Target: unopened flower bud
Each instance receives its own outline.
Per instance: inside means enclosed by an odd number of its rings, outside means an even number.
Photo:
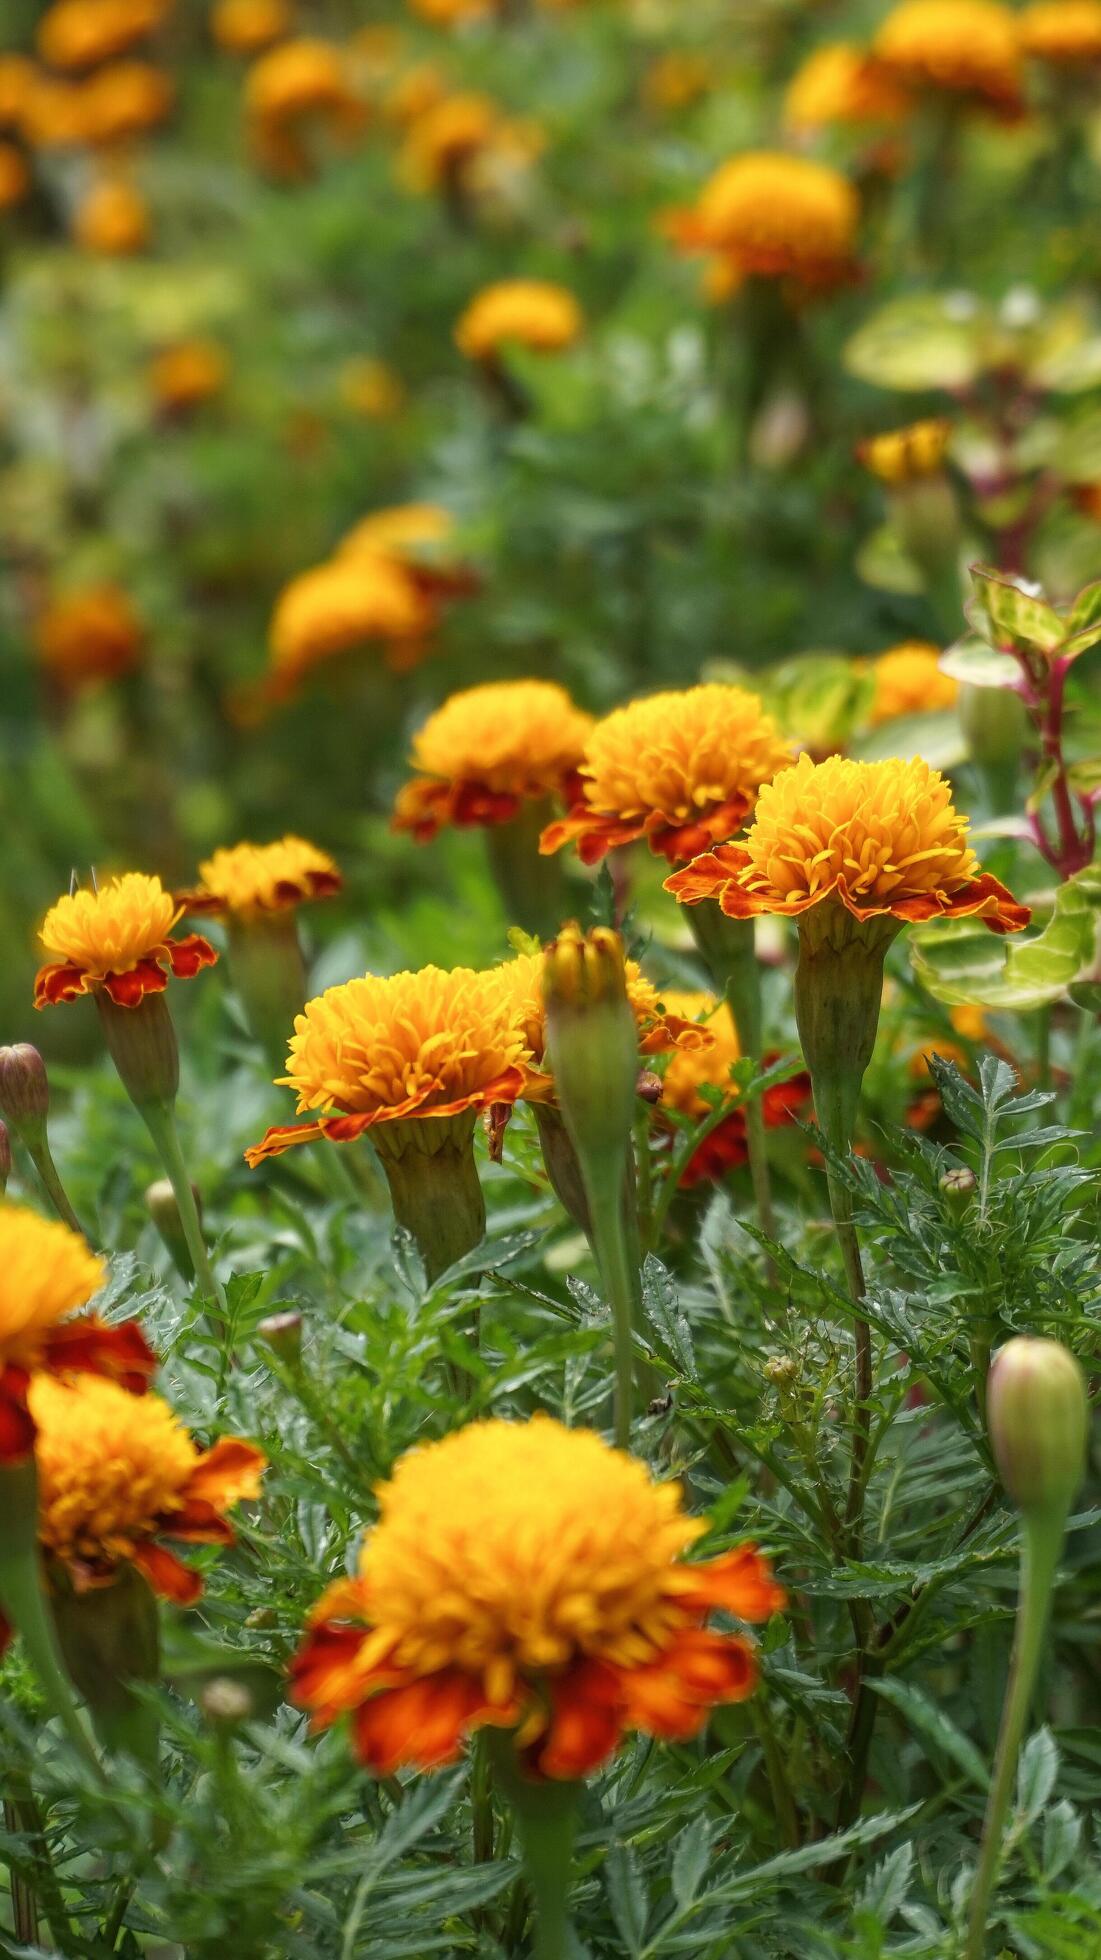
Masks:
[[[272,1607],[256,1607],[246,1616],[243,1623],[246,1628],[253,1629],[267,1629],[276,1625],[278,1616]]]
[[[637,1026],[627,999],[623,942],[610,928],[597,928],[585,936],[576,925],[568,925],[546,951],[543,974],[547,1047],[559,1106],[576,1147],[583,1157],[622,1152],[633,1121],[639,1062]]]
[[[194,1267],[187,1244],[176,1198],[171,1182],[165,1177],[150,1184],[144,1193],[146,1206],[151,1219],[181,1275],[189,1282],[195,1280]],[[200,1223],[202,1218],[202,1201],[197,1187],[191,1186]]]
[[[1084,1376],[1075,1357],[1059,1343],[1045,1338],[1015,1337],[996,1356],[987,1382],[988,1427],[997,1468],[1006,1491],[1023,1513],[1064,1517],[1083,1479],[1089,1416]]]
[[[0,1196],[4,1196],[12,1168],[12,1158],[9,1134],[6,1125],[0,1120]]]
[[[285,1310],[269,1316],[258,1324],[257,1335],[266,1342],[280,1358],[295,1361],[300,1357],[302,1342],[302,1316],[297,1310]]]
[[[39,1051],[30,1043],[19,1043],[0,1048],[0,1112],[18,1136],[26,1126],[40,1127],[49,1113],[49,1087],[45,1065]]]
[[[977,1181],[972,1170],[966,1166],[959,1166],[946,1171],[939,1180],[939,1189],[953,1210],[963,1210],[970,1201],[975,1191]]]
[[[789,1387],[796,1379],[798,1371],[796,1361],[789,1355],[772,1355],[766,1361],[764,1370],[766,1378],[775,1388]]]
[[[200,1708],[209,1721],[218,1725],[235,1726],[249,1719],[253,1712],[253,1699],[245,1685],[229,1676],[216,1676],[207,1682],[199,1696]]]

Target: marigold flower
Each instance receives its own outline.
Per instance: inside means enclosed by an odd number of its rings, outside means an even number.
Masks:
[[[1057,67],[1091,66],[1101,61],[1101,0],[1034,0],[1034,4],[1025,7],[1017,17],[1018,32],[1025,54],[1035,60]]]
[[[35,628],[36,647],[43,666],[58,682],[71,689],[117,678],[133,669],[140,661],[145,643],[145,630],[126,592],[111,583],[81,587],[52,599],[38,619]]]
[[[382,648],[386,662],[397,670],[416,663],[436,622],[436,607],[410,570],[394,557],[352,552],[299,574],[281,592],[271,623],[269,637],[272,662],[272,691],[277,695],[289,692],[316,666],[354,648],[375,643]]]
[[[65,1567],[77,1592],[111,1584],[124,1564],[135,1566],[154,1591],[182,1606],[193,1605],[202,1592],[202,1579],[160,1540],[227,1545],[234,1541],[226,1513],[239,1502],[257,1497],[266,1459],[251,1443],[224,1437],[209,1450],[200,1450],[169,1406],[155,1393],[136,1401],[113,1381],[87,1377],[67,1383],[39,1375],[31,1384],[28,1402],[37,1427],[36,1452],[39,1493],[39,1537],[45,1553]]]
[[[104,178],[92,186],[80,204],[74,217],[73,234],[75,242],[85,250],[104,257],[127,257],[140,253],[150,241],[151,221],[147,204],[136,188],[122,178]]]
[[[166,414],[172,416],[187,414],[219,394],[225,385],[230,370],[226,354],[216,343],[206,340],[194,339],[179,342],[160,351],[149,365],[149,383],[151,392],[159,408]]]
[[[84,84],[32,71],[19,105],[18,124],[28,144],[36,150],[69,149],[85,144],[88,136],[88,96]]]
[[[646,837],[652,850],[674,863],[688,859],[711,842],[725,840],[739,831],[752,811],[761,785],[791,764],[791,752],[756,695],[720,682],[663,692],[627,704],[595,723],[579,768],[584,793],[565,818],[544,830],[539,849],[548,854],[575,840],[584,863],[596,863],[610,848]]]
[[[174,939],[169,936],[184,910],[155,876],[126,872],[94,890],[79,889],[60,898],[47,913],[38,937],[47,951],[59,957],[38,972],[35,990],[36,1008],[67,1001],[102,988],[118,1007],[137,1007],[147,994],[164,992],[169,974],[189,979],[218,958],[213,948],[197,933]]]
[[[171,111],[176,93],[172,78],[161,69],[148,62],[134,60],[112,64],[91,77],[85,85],[85,124],[87,140],[93,145],[106,146],[124,142],[159,125]]]
[[[715,898],[729,917],[748,918],[765,912],[793,918],[825,903],[861,922],[886,916],[905,923],[940,917],[978,916],[997,934],[1023,929],[1031,917],[998,880],[983,872],[965,839],[969,821],[952,806],[950,785],[922,759],[861,762],[835,756],[816,764],[806,755],[761,790],[754,823],[741,845],[722,845],[666,879],[666,888],[688,905]]]
[[[494,11],[497,0],[410,0],[412,11],[425,21],[435,26],[450,27],[481,19]]]
[[[291,33],[294,22],[293,9],[288,0],[215,0],[210,15],[210,32],[217,45],[228,53],[247,56],[257,54]]]
[[[55,0],[39,21],[36,38],[39,54],[53,68],[68,71],[92,67],[122,53],[155,30],[171,11],[171,0]]]
[[[877,59],[904,85],[969,99],[1007,113],[1016,109],[1020,101],[1020,46],[1014,13],[994,0],[903,0],[883,20],[872,46]]]
[[[321,1111],[318,1121],[273,1129],[245,1155],[252,1166],[296,1144],[322,1137],[343,1142],[379,1125],[409,1118],[447,1118],[497,1103],[513,1102],[522,1090],[526,1057],[523,1039],[492,976],[461,967],[447,971],[431,966],[386,977],[368,975],[334,987],[309,1002],[296,1020],[282,1084],[297,1091],[299,1113]]]
[[[23,129],[27,101],[38,79],[38,72],[33,62],[23,55],[9,51],[0,51],[0,130],[19,131]]]
[[[490,96],[472,91],[443,96],[412,121],[400,158],[401,172],[411,187],[425,192],[457,177],[479,152],[494,141],[503,118],[500,109]]]
[[[400,375],[386,363],[373,357],[359,357],[345,363],[340,372],[338,385],[342,400],[353,411],[371,421],[388,421],[400,414],[406,403],[406,389]]]
[[[289,834],[278,841],[260,846],[246,842],[218,850],[199,866],[201,886],[180,896],[187,910],[226,913],[244,919],[281,912],[295,907],[305,901],[334,895],[342,889],[343,878],[331,856],[301,838]]]
[[[895,124],[904,118],[910,105],[904,90],[866,50],[852,43],[839,42],[823,45],[812,51],[797,71],[786,91],[783,108],[784,124],[793,131],[812,131],[838,124]]]
[[[854,266],[859,203],[855,188],[838,172],[819,162],[778,152],[754,151],[735,156],[720,166],[702,190],[694,207],[673,221],[673,237],[686,249],[715,253],[737,278],[790,279],[807,288],[827,288],[850,276]]]
[[[906,642],[883,653],[871,663],[874,693],[869,714],[870,725],[877,726],[901,716],[946,709],[955,705],[959,690],[957,681],[940,669],[941,651],[936,645],[920,642]]]
[[[506,347],[515,346],[542,353],[558,351],[573,345],[583,331],[583,316],[577,300],[566,288],[553,282],[533,279],[518,279],[499,281],[482,289],[472,300],[457,322],[454,338],[461,353],[469,359],[485,362],[494,360]]]
[[[109,1326],[94,1316],[77,1313],[106,1282],[106,1268],[76,1231],[15,1204],[1,1203],[0,1208],[0,1465],[26,1457],[34,1443],[34,1423],[27,1406],[28,1387],[41,1370],[65,1376],[86,1372],[115,1376],[131,1394],[141,1394],[157,1364],[135,1319]]]
[[[574,705],[565,689],[552,682],[530,680],[488,683],[453,694],[413,737],[412,762],[419,774],[398,793],[393,828],[410,831],[422,842],[436,835],[441,827],[507,823],[516,815],[525,799],[538,800],[565,793],[575,775],[593,719]]]
[[[399,76],[387,93],[382,105],[382,112],[387,121],[401,128],[406,128],[429,110],[446,95],[448,83],[444,74],[433,64],[422,62],[414,65]]]
[[[411,1763],[428,1770],[456,1759],[468,1734],[484,1724],[511,1729],[535,1774],[572,1780],[590,1773],[613,1752],[629,1729],[677,1740],[699,1733],[713,1705],[744,1700],[757,1685],[755,1650],[744,1636],[707,1630],[707,1615],[721,1609],[755,1624],[783,1606],[786,1597],[755,1547],[746,1543],[709,1562],[685,1564],[681,1555],[708,1527],[683,1513],[680,1486],[655,1483],[644,1465],[587,1430],[572,1430],[539,1414],[527,1423],[486,1420],[406,1455],[378,1494],[381,1517],[364,1541],[358,1576],[336,1582],[319,1600],[292,1670],[292,1698],[322,1725],[353,1711],[356,1753],[378,1775]]]
[[[12,210],[25,199],[31,187],[31,173],[27,162],[21,151],[14,144],[0,141],[0,211]]]
[[[857,445],[857,456],[864,467],[886,485],[896,487],[938,474],[944,466],[953,427],[946,418],[927,418],[894,430],[886,431],[865,439]]]
[[[731,1070],[742,1054],[729,1004],[709,992],[669,989],[663,995],[665,1012],[696,1028],[707,1040],[677,1043],[662,1076],[662,1108],[673,1109],[697,1123],[710,1114],[713,1106],[701,1092],[704,1088],[720,1091],[734,1103],[739,1095],[731,1079]],[[695,1149],[680,1178],[681,1185],[687,1189],[701,1182],[716,1180],[747,1160],[745,1113],[734,1107]],[[802,1073],[764,1091],[762,1105],[765,1126],[776,1127],[792,1122],[810,1099],[810,1079]]]
[[[260,55],[248,72],[245,89],[245,110],[258,160],[282,174],[297,175],[309,171],[310,157],[305,134],[312,123],[331,137],[346,142],[359,134],[366,119],[366,106],[353,86],[344,52],[327,42],[303,37],[282,42]]]
[[[456,525],[452,513],[443,507],[426,501],[379,508],[358,521],[342,538],[337,549],[337,559],[391,559],[413,578],[421,592],[430,597],[451,598],[466,594],[476,587],[476,580],[466,566],[458,562],[454,544]]]

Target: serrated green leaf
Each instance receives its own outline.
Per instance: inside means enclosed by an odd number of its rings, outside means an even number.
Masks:
[[[605,1882],[613,1917],[627,1953],[633,1957],[640,1953],[645,1934],[649,1910],[647,1891],[633,1849],[625,1843],[615,1843],[610,1848],[605,1867]]]
[[[712,1827],[705,1817],[688,1825],[675,1842],[671,1871],[671,1883],[674,1899],[683,1912],[696,1897],[709,1861],[713,1834]]]
[[[1017,1812],[1022,1823],[1029,1824],[1037,1818],[1047,1803],[1055,1786],[1060,1760],[1058,1748],[1051,1732],[1045,1725],[1031,1736],[1022,1749],[1018,1767],[1016,1797]]]
[[[989,1782],[988,1765],[973,1743],[956,1725],[942,1707],[935,1704],[914,1684],[892,1677],[869,1681],[869,1686],[882,1698],[890,1702],[904,1718],[909,1726],[918,1736],[949,1757],[979,1791],[985,1791]]]

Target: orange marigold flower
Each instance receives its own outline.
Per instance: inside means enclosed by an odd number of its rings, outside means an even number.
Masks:
[[[155,30],[171,11],[171,0],[55,0],[39,21],[36,38],[39,54],[51,67],[67,71],[92,67],[122,53]]]
[[[373,357],[359,357],[346,362],[340,372],[338,385],[342,401],[356,413],[372,421],[388,421],[400,414],[405,405],[406,389],[400,375],[386,363]]]
[[[1016,110],[1020,103],[1020,45],[1015,14],[996,0],[902,0],[882,22],[872,46],[877,59],[904,85],[970,99],[1007,113]]]
[[[953,808],[950,785],[922,759],[862,762],[836,756],[815,764],[806,754],[761,791],[754,822],[742,845],[725,845],[700,857],[665,882],[682,904],[715,899],[728,916],[746,919],[765,912],[793,918],[825,903],[859,921],[888,917],[903,923],[940,917],[979,916],[997,934],[1024,929],[1031,916],[996,878],[982,871],[966,840],[968,819]]]
[[[132,670],[140,661],[145,643],[145,630],[126,592],[111,583],[82,587],[54,598],[40,615],[35,628],[36,647],[44,668],[65,687],[76,688],[118,677]]]
[[[450,27],[481,19],[494,11],[498,0],[410,0],[411,9],[422,19],[436,26]]]
[[[390,559],[412,576],[421,592],[430,597],[453,598],[476,590],[477,581],[469,569],[458,561],[455,548],[456,519],[446,508],[429,502],[414,502],[377,509],[358,521],[340,541],[337,551],[338,559]]]
[[[498,988],[527,1051],[523,1100],[545,1102],[554,1100],[554,1081],[546,1068],[545,957],[543,952],[521,954],[497,967],[487,976]],[[709,1028],[700,1024],[695,1015],[672,1011],[673,996],[663,993],[643,973],[637,961],[624,961],[626,997],[637,1027],[640,1055],[649,1056],[675,1049],[703,1049],[711,1046],[714,1038]]]
[[[431,838],[445,825],[484,825],[510,822],[526,799],[539,800],[565,793],[574,778],[594,719],[574,705],[565,689],[552,682],[528,680],[488,683],[454,694],[430,717],[413,738],[412,763],[419,774],[398,793],[393,822],[394,829],[411,831],[421,842]]]
[[[791,764],[791,752],[756,695],[722,682],[666,691],[630,703],[595,724],[579,768],[584,793],[566,817],[545,829],[539,847],[546,855],[575,840],[584,863],[593,864],[612,848],[645,837],[653,851],[674,863],[690,858],[710,843],[727,839],[740,830],[753,809],[761,785]]]
[[[1091,66],[1101,61],[1101,0],[1034,0],[1034,4],[1025,7],[1016,20],[1023,49],[1027,56],[1055,67]]]
[[[49,1558],[65,1568],[77,1592],[112,1583],[122,1565],[133,1565],[157,1593],[184,1607],[194,1604],[202,1592],[202,1579],[160,1540],[227,1545],[234,1541],[226,1514],[235,1504],[257,1497],[266,1459],[251,1443],[224,1437],[209,1450],[200,1450],[169,1406],[155,1393],[136,1401],[113,1381],[88,1377],[65,1383],[40,1375],[31,1384],[28,1402],[37,1427],[36,1456],[39,1492],[39,1540]]]
[[[229,364],[225,352],[215,343],[207,340],[194,339],[179,342],[160,351],[151,362],[148,377],[151,392],[158,406],[165,414],[173,416],[189,413],[220,393],[228,378]]]
[[[91,77],[85,85],[85,111],[87,140],[94,145],[106,146],[126,141],[159,125],[170,114],[176,91],[171,76],[151,63],[135,60],[112,64]]]
[[[503,118],[497,104],[488,95],[471,91],[445,96],[432,104],[412,122],[399,160],[402,174],[411,187],[425,192],[461,175],[465,166],[494,141]]]
[[[335,140],[346,142],[358,136],[366,119],[366,105],[354,87],[344,51],[318,39],[298,38],[284,41],[262,54],[249,70],[245,90],[245,105],[252,143],[260,161],[282,175],[306,174],[311,166],[306,131],[314,124]]]
[[[83,84],[32,71],[30,79],[23,93],[19,107],[18,124],[28,144],[35,149],[72,149],[87,141],[87,91]]]
[[[681,215],[672,226],[675,240],[686,249],[716,253],[736,278],[790,279],[807,288],[826,288],[852,276],[860,201],[852,184],[834,169],[812,160],[779,152],[753,151],[731,158],[714,173],[690,211]]]
[[[393,556],[353,552],[299,574],[282,590],[270,625],[271,691],[277,696],[290,692],[312,668],[354,648],[373,644],[381,647],[388,664],[398,670],[416,663],[437,621],[436,606],[411,571]]]
[[[150,214],[145,200],[136,188],[122,178],[104,178],[92,186],[77,208],[73,225],[73,239],[82,248],[99,256],[112,257],[132,256],[143,250],[149,241],[151,230]]]
[[[944,468],[953,425],[945,418],[927,418],[894,430],[882,432],[858,442],[856,452],[859,460],[868,471],[889,487],[904,485],[937,474]]]
[[[758,1680],[754,1645],[742,1634],[717,1634],[705,1622],[718,1609],[751,1623],[763,1622],[786,1603],[766,1560],[748,1543],[707,1562],[685,1563],[682,1555],[708,1526],[684,1513],[680,1485],[655,1482],[644,1465],[585,1429],[571,1430],[544,1414],[525,1423],[485,1420],[407,1454],[378,1491],[379,1519],[364,1541],[357,1577],[336,1582],[319,1600],[292,1670],[292,1697],[322,1726],[350,1711],[358,1756],[375,1774],[389,1774],[405,1763],[428,1769],[456,1760],[468,1735],[483,1724],[512,1729],[534,1774],[574,1780],[593,1771],[636,1728],[668,1740],[698,1734],[712,1706],[749,1697]]]
[[[784,98],[784,124],[793,131],[812,131],[838,124],[893,124],[903,119],[910,105],[906,94],[895,79],[866,50],[852,43],[840,42],[819,46],[806,58],[789,85]]]
[[[0,129],[19,132],[23,129],[27,102],[39,77],[33,62],[21,54],[8,51],[0,53]]]
[[[294,22],[293,10],[288,0],[217,0],[210,12],[210,32],[217,45],[229,53],[247,56],[259,53],[291,33]]]
[[[282,1084],[296,1090],[298,1113],[322,1112],[315,1122],[270,1129],[260,1144],[245,1153],[251,1167],[293,1145],[323,1137],[344,1142],[376,1126],[406,1119],[446,1118],[516,1099],[523,1087],[526,1055],[523,1039],[493,976],[464,968],[448,971],[431,966],[386,977],[367,975],[333,987],[308,1003],[295,1022]]]
[[[870,724],[877,726],[901,716],[950,708],[958,698],[958,682],[940,669],[941,651],[936,645],[920,642],[906,642],[883,653],[871,663],[874,693],[869,715]]]
[[[675,1110],[697,1123],[710,1114],[713,1105],[700,1092],[705,1088],[720,1091],[733,1102],[739,1094],[731,1079],[731,1069],[742,1055],[729,1005],[709,992],[667,990],[663,996],[666,1011],[710,1036],[708,1042],[678,1043],[662,1076],[662,1107]],[[721,1178],[727,1171],[747,1161],[744,1113],[735,1106],[697,1146],[679,1180],[685,1188]],[[810,1080],[803,1072],[763,1092],[762,1105],[766,1126],[777,1127],[790,1122],[806,1107],[810,1094]]]
[[[155,876],[126,872],[95,890],[79,889],[60,898],[48,912],[39,933],[41,944],[58,958],[38,971],[34,1000],[37,1008],[68,1001],[102,988],[119,1007],[137,1007],[146,994],[165,990],[169,972],[179,978],[191,978],[218,958],[207,941],[195,933],[175,940],[169,936],[184,910]]]
[[[558,351],[573,345],[583,331],[583,316],[576,298],[566,288],[553,282],[533,279],[518,279],[499,281],[482,289],[469,304],[457,323],[454,337],[460,352],[470,360],[491,361],[510,345],[542,353]]]
[[[201,886],[179,896],[187,910],[224,913],[246,918],[280,912],[309,900],[333,896],[341,890],[343,881],[335,861],[326,853],[297,836],[289,835],[265,846],[246,842],[218,850],[199,866]]]
[[[0,142],[0,211],[12,209],[22,202],[28,194],[31,184],[31,174],[26,158],[15,145],[7,142]]]
[[[16,1461],[28,1454],[34,1443],[34,1422],[27,1405],[28,1387],[41,1370],[65,1376],[87,1372],[114,1376],[129,1393],[141,1394],[157,1363],[135,1319],[109,1326],[96,1317],[77,1313],[106,1282],[106,1268],[78,1233],[59,1221],[47,1220],[19,1205],[0,1203],[0,1464]]]

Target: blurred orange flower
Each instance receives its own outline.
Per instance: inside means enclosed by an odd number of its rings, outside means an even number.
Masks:
[[[498,282],[482,289],[463,312],[455,328],[455,343],[469,360],[490,361],[511,345],[546,354],[569,347],[580,337],[584,323],[580,306],[570,290],[552,282],[533,279],[517,279]]]
[[[74,689],[116,678],[132,670],[140,662],[145,644],[145,628],[126,592],[112,583],[82,586],[52,598],[37,620],[34,639],[44,669],[66,688]]]
[[[525,799],[539,800],[566,793],[574,777],[592,721],[559,685],[537,679],[486,683],[451,696],[414,735],[411,758],[418,775],[398,793],[393,822],[395,830],[409,830],[422,842],[434,836],[441,827],[506,823],[514,817]]]

